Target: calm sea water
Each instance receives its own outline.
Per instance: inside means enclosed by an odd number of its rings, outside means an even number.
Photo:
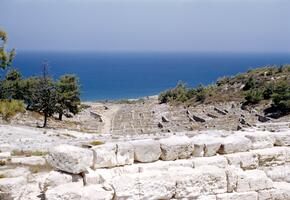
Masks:
[[[37,75],[41,74],[41,62],[48,59],[50,66],[50,72],[56,80],[62,74],[68,73],[77,74],[80,78],[82,89],[82,100],[97,100],[114,99],[135,98],[145,96],[158,94],[159,92],[171,87],[174,87],[178,81],[183,81],[191,86],[195,86],[200,83],[205,84],[209,84],[215,81],[218,77],[231,75],[261,66],[275,64],[279,65],[287,63],[290,63],[290,54],[236,53],[109,53],[87,52],[37,52],[19,51],[13,65],[21,70],[24,76]]]

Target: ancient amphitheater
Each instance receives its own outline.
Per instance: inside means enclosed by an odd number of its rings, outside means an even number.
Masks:
[[[81,143],[67,144],[63,139],[62,144],[50,143],[51,147],[47,155],[40,155],[34,154],[27,156],[15,154],[9,145],[2,144],[0,156],[2,165],[5,162],[0,171],[0,200],[16,199],[23,200],[116,200],[165,199],[232,200],[285,200],[290,199],[290,138],[289,123],[265,123],[240,131],[230,131],[172,132],[165,134],[144,134],[139,137],[122,137],[109,140],[104,144],[92,145]],[[275,127],[276,132],[264,131],[268,127]]]

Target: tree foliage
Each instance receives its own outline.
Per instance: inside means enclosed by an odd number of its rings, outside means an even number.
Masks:
[[[59,115],[59,120],[62,120],[62,116],[64,115],[68,117],[70,116],[70,112],[71,113],[75,115],[79,112],[80,98],[79,99],[80,93],[80,88],[78,78],[74,75],[63,75],[65,76],[61,76],[59,80],[56,84],[57,92],[58,95],[57,112]]]
[[[199,86],[195,88],[191,88],[187,87],[185,83],[181,82],[179,82],[175,88],[167,90],[167,91],[161,93],[158,98],[160,103],[177,102],[181,102],[183,103],[189,100],[194,98],[196,102],[202,102],[206,99],[206,95],[207,93],[206,88],[202,85],[197,85]]]
[[[26,105],[26,109],[42,113],[44,117],[43,128],[47,125],[47,119],[55,114],[59,114],[59,118],[61,119],[62,115],[69,116],[72,114],[76,114],[79,112],[80,98],[80,87],[78,78],[74,75],[63,75],[56,83],[48,73],[48,63],[44,62],[42,66],[43,67],[42,76],[23,78],[20,72],[11,66],[15,54],[15,50],[6,53],[5,46],[8,40],[7,35],[4,31],[0,30],[0,67],[4,73],[0,81],[0,102],[2,102],[1,106],[0,114],[7,113],[7,116],[16,111],[21,110],[17,108],[24,107],[23,101]],[[6,106],[8,110],[3,108]]]
[[[8,39],[6,32],[0,29],[0,67],[1,69],[5,69],[7,67],[11,66],[13,59],[15,56],[15,49],[12,49],[10,52],[6,51],[6,46]]]
[[[12,68],[8,70],[4,78],[5,79],[1,81],[1,98],[4,99],[23,99],[23,95],[22,84],[22,77],[21,73],[17,70]]]
[[[273,104],[274,106],[282,111],[287,112],[290,110],[290,83],[286,81],[279,81],[275,86],[272,96]]]

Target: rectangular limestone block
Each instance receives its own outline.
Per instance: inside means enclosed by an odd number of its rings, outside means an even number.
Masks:
[[[119,143],[108,143],[101,145],[94,146],[92,149],[94,152],[95,157],[94,158],[94,168],[109,168],[113,167],[126,165],[130,165],[134,163],[134,149],[133,145],[128,142],[121,142]]]
[[[92,150],[78,147],[70,145],[59,145],[50,150],[48,155],[47,158],[48,163],[54,168],[66,172],[74,174],[78,174],[87,170],[87,168],[92,167],[93,163],[93,154]]]
[[[180,199],[184,198],[187,199],[194,199],[202,195],[211,195],[223,193],[227,192],[227,177],[224,169],[212,166],[204,166],[190,170],[188,170],[188,174],[184,173],[185,174],[176,174],[177,177],[175,198]]]
[[[115,196],[114,196],[116,200],[131,199],[170,199],[174,196],[175,190],[175,181],[172,177],[167,174],[163,174],[159,172],[150,172],[152,173],[128,174],[117,176],[112,180],[112,185],[115,191]]]
[[[134,148],[134,160],[138,162],[142,162],[144,163],[157,161],[160,157],[161,155],[161,151],[160,144],[159,142],[152,139],[146,139],[142,140],[137,140],[130,142],[133,146]]]
[[[260,190],[269,189],[273,188],[273,184],[272,180],[268,178],[264,172],[260,170],[249,170],[245,171],[242,171],[242,172],[238,174],[237,180],[236,191],[239,192],[259,191]]]
[[[252,144],[252,149],[257,149],[270,148],[274,146],[275,140],[274,134],[272,132],[262,131],[256,131],[254,132],[242,133],[245,137],[251,140]]]
[[[224,168],[227,167],[228,163],[226,158],[223,156],[214,156],[210,157],[202,157],[194,158],[193,161],[193,165],[195,168],[207,165],[215,166],[220,168]]]
[[[231,135],[225,138],[223,138],[220,150],[219,149],[219,153],[223,154],[227,154],[240,152],[244,152],[249,150],[252,148],[252,144],[250,140],[244,136],[237,134],[233,134],[235,135]]]
[[[242,193],[232,193],[218,194],[217,196],[217,200],[258,200],[258,196],[257,192],[246,192]]]
[[[216,155],[219,150],[221,146],[221,138],[212,136],[205,134],[200,134],[202,135],[198,135],[191,138],[192,145],[194,146],[194,151],[193,155],[196,157],[203,157],[203,156],[207,157]]]
[[[257,154],[259,159],[259,166],[274,166],[286,164],[284,163],[289,160],[289,149],[286,147],[272,147],[274,148],[270,148],[257,150],[251,151]]]
[[[240,153],[226,154],[225,156],[228,161],[229,164],[232,165],[237,166],[235,167],[240,167],[245,170],[254,169],[258,168],[259,164],[258,155],[252,152],[242,152]]]
[[[164,160],[170,160],[185,159],[191,157],[194,147],[191,143],[190,139],[186,136],[170,136],[172,137],[161,139],[159,140],[162,153],[161,155],[161,159]]]

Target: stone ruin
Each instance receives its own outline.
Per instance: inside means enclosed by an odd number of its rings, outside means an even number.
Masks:
[[[196,130],[206,130],[210,129],[229,130],[235,130],[249,127],[257,123],[259,119],[265,121],[266,117],[261,116],[256,113],[252,113],[246,110],[242,110],[240,104],[235,102],[207,105],[200,105],[193,107],[175,106],[171,106],[167,104],[159,104],[157,100],[148,100],[142,104],[140,103],[120,105],[120,108],[113,118],[110,132],[113,134],[121,134],[125,133],[130,134],[158,133],[163,132],[172,132]]]
[[[159,139],[148,139],[112,142],[84,148],[65,144],[53,147],[48,155],[18,158],[10,157],[3,152],[0,155],[1,159],[7,158],[7,162],[14,166],[22,165],[13,169],[0,170],[1,179],[0,177],[0,200],[16,199],[23,200],[117,200],[143,200],[178,199],[213,200],[290,200],[290,129],[279,132],[257,131],[238,131],[231,134],[210,131],[191,137],[187,136],[186,133]],[[46,166],[46,170],[33,173],[23,166]]]

